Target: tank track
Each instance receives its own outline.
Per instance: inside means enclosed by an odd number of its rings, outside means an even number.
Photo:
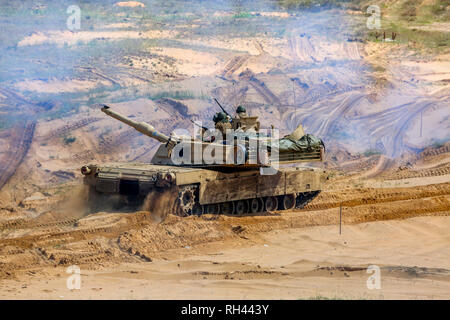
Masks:
[[[268,212],[298,209],[302,209],[314,199],[321,191],[315,191],[300,193],[296,195],[291,194],[239,200],[219,203],[201,205],[198,201],[199,197],[198,185],[181,186],[174,200],[173,213],[178,216],[184,217],[192,215],[215,214],[220,214],[236,216],[250,215]],[[94,191],[93,197],[89,196],[90,204],[90,212],[97,212],[103,210],[117,210],[117,209],[129,211],[140,208],[142,203],[137,199],[132,200],[118,195],[109,196],[104,194],[100,194]]]
[[[294,195],[285,195],[270,197],[266,197],[250,199],[245,199],[227,202],[202,205],[198,204],[198,193],[194,191],[195,197],[195,201],[191,211],[185,213],[183,216],[208,214],[215,214],[234,215],[238,216],[255,214],[267,212],[283,210],[302,209],[314,199],[321,191],[313,191],[311,192],[307,192],[301,193],[294,197]],[[285,200],[288,196],[290,198]]]

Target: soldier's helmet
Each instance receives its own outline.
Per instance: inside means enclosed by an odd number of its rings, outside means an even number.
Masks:
[[[227,119],[227,117],[225,113],[223,112],[219,112],[215,114],[213,118],[214,123],[223,122],[225,122]]]
[[[237,114],[242,113],[246,113],[246,109],[241,105],[239,105],[236,110],[236,112]]]

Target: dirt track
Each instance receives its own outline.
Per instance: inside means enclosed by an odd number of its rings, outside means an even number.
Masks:
[[[29,121],[22,126],[18,126],[15,130],[15,135],[18,135],[17,139],[13,139],[9,142],[11,146],[9,151],[3,159],[0,159],[0,190],[4,186],[15,173],[18,168],[27,154],[33,139],[36,125],[36,121]]]

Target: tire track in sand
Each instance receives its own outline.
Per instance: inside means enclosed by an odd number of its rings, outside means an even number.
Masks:
[[[15,149],[7,153],[6,159],[2,159],[0,163],[0,191],[15,173],[27,154],[33,140],[36,124],[36,120],[32,121],[28,121],[24,126],[25,127],[18,129],[22,132],[20,137],[17,142],[13,142]]]

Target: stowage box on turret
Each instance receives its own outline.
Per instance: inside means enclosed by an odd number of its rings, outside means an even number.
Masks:
[[[173,213],[182,216],[207,214],[234,214],[241,215],[269,211],[301,208],[319,193],[323,182],[326,178],[323,170],[304,167],[275,168],[280,164],[319,161],[323,160],[324,146],[321,140],[311,135],[305,134],[301,125],[291,134],[281,139],[276,139],[270,135],[264,136],[259,131],[259,122],[256,130],[238,130],[227,135],[227,139],[198,139],[172,134],[168,136],[156,131],[154,127],[144,122],[136,122],[104,106],[101,111],[112,117],[161,142],[160,146],[150,164],[134,163],[90,164],[82,167],[81,172],[84,176],[84,183],[89,186],[91,203],[95,204],[97,197],[109,197],[119,199],[119,202],[139,204],[149,197],[169,189],[177,195],[170,206],[174,208]],[[245,114],[233,119],[230,121],[246,121]],[[233,122],[232,128],[244,127]],[[251,122],[257,123],[253,116]],[[233,139],[228,137],[233,134]]]

